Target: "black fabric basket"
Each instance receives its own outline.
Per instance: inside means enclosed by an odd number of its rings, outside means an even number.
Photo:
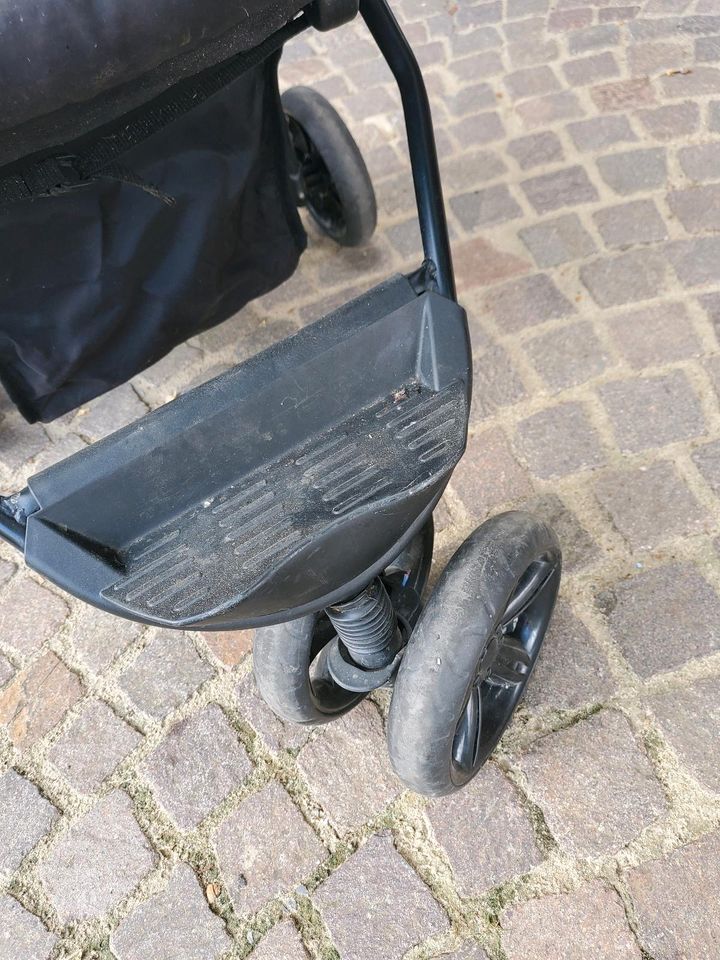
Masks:
[[[97,178],[60,194],[17,200],[0,208],[0,376],[10,396],[28,421],[49,421],[134,376],[184,340],[228,318],[249,301],[274,288],[292,274],[306,242],[288,177],[286,129],[277,88],[277,51],[136,144]]]

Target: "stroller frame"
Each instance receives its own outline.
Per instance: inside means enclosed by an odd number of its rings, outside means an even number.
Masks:
[[[386,0],[360,0],[359,11],[396,80],[402,100],[424,255],[422,267],[408,277],[394,277],[304,330],[175,400],[132,425],[30,479],[25,490],[0,500],[0,537],[24,552],[28,565],[69,592],[112,613],[153,625],[182,629],[224,630],[256,626],[255,671],[261,693],[279,716],[301,723],[325,722],[349,710],[373,689],[395,683],[388,731],[391,757],[400,776],[413,788],[432,794],[450,793],[473,777],[502,735],[534,665],[553,608],[560,577],[560,548],[552,531],[526,515],[512,512],[487,522],[471,535],[452,559],[424,610],[422,600],[432,557],[432,512],[466,446],[472,367],[467,319],[458,303],[429,102],[419,65]],[[308,25],[336,26],[355,15],[344,0],[316,0],[289,27],[293,35]],[[442,641],[451,620],[459,634]]]

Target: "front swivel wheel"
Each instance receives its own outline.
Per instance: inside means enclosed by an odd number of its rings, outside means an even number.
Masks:
[[[415,791],[434,796],[452,793],[473,778],[497,744],[523,692],[536,661],[554,607],[561,574],[561,553],[556,534],[545,524],[525,513],[514,511],[493,517],[474,531],[450,560],[418,621],[410,639],[397,675],[388,721],[388,745],[393,766],[402,780]]]

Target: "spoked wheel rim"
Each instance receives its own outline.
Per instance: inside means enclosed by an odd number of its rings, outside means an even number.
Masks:
[[[518,581],[481,654],[455,733],[452,746],[452,780],[459,785],[471,779],[493,751],[506,727],[532,673],[554,605],[560,580],[560,556],[550,550],[530,563]]]
[[[333,238],[341,238],[346,231],[347,225],[340,195],[327,166],[312,140],[299,122],[288,114],[287,119],[291,142],[299,167],[299,180],[298,189],[300,202],[306,207],[323,231]]]
[[[337,684],[330,674],[327,661],[330,641],[335,638],[335,631],[325,612],[318,615],[314,624],[309,665],[309,683],[311,695],[317,709],[324,714],[329,716],[345,712],[351,704],[361,698],[358,694],[347,690]],[[388,567],[382,576],[392,597],[399,577],[407,588],[419,597],[422,593],[428,579],[432,558],[434,534],[432,516],[402,552]],[[407,612],[413,622],[420,609]],[[402,600],[401,609],[396,611],[402,619]],[[408,633],[412,625],[412,621],[408,626]],[[401,630],[404,625],[401,621]]]

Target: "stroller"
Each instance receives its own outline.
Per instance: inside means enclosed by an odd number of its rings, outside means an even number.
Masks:
[[[0,33],[0,240],[4,286],[0,312],[0,375],[11,398],[28,420],[51,420],[131,377],[190,336],[221,321],[292,275],[307,240],[297,209],[304,206],[323,232],[344,246],[365,243],[376,225],[375,196],[360,152],[336,111],[313,90],[296,86],[280,98],[276,72],[283,44],[306,29],[333,30],[360,14],[398,82],[404,111],[425,260],[413,274],[391,278],[308,327],[103,440],[28,479],[25,489],[0,499],[0,536],[23,552],[28,565],[66,591],[113,614],[164,628],[222,630],[255,627],[254,668],[259,691],[279,717],[300,724],[323,724],[349,711],[375,689],[393,686],[386,733],[393,767],[407,786],[428,795],[450,794],[471,780],[496,746],[527,684],[552,614],[561,575],[561,549],[551,528],[523,512],[509,512],[487,520],[460,546],[426,599],[433,547],[433,511],[466,445],[472,368],[466,315],[457,301],[429,103],[417,62],[385,0],[250,0],[240,8],[220,0],[123,3],[123,18],[110,0],[101,19],[39,0]]]

